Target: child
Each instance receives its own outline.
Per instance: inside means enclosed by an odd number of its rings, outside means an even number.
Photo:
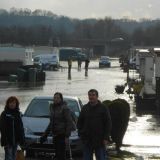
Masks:
[[[24,130],[22,121],[21,116],[19,109],[19,103],[18,99],[14,96],[12,96],[7,99],[6,104],[4,110],[1,114],[0,119],[0,123],[1,141],[1,146],[5,147],[4,148],[5,154],[5,160],[15,160],[16,158],[17,146],[18,144],[21,145],[24,143]]]

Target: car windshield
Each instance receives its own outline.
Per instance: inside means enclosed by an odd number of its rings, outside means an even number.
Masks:
[[[105,60],[109,61],[109,57],[101,57],[100,60]]]
[[[49,111],[49,107],[51,103],[52,105],[53,101],[50,99],[33,99],[29,105],[24,115],[24,116],[33,117],[49,117],[50,112]],[[78,117],[79,115],[80,109],[79,111],[78,102],[76,100],[70,99],[65,99],[65,103],[66,102],[68,106],[74,114]]]

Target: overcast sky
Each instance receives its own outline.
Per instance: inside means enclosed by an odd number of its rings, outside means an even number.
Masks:
[[[32,10],[39,9],[52,11],[54,13],[58,15],[62,15],[71,17],[72,18],[78,18],[82,19],[87,18],[105,18],[103,17],[122,18],[127,17],[135,19],[146,18],[155,19],[160,18],[160,0],[0,0],[0,8],[9,10],[9,9],[13,7],[18,8],[27,8]]]

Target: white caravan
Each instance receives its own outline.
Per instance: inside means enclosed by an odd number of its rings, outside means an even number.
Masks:
[[[33,65],[32,56],[34,52],[35,51],[31,48],[17,48],[1,47],[0,54],[0,62],[21,62],[23,66],[24,65]]]

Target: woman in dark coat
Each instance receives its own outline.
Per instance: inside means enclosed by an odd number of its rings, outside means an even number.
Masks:
[[[4,110],[1,114],[0,119],[0,123],[1,141],[1,146],[3,146],[5,151],[5,160],[14,160],[16,159],[17,145],[22,145],[24,142],[24,130],[22,121],[21,116],[21,114],[19,110],[19,102],[17,98],[13,96],[12,96],[7,99],[6,104]]]
[[[58,92],[56,92],[53,97],[54,101],[53,105],[50,106],[50,122],[45,132],[41,138],[40,141],[42,144],[45,140],[46,141],[48,134],[49,134],[51,130],[52,132],[55,145],[55,149],[56,159],[59,160],[66,160],[66,146],[69,142],[69,136],[71,135],[72,125],[72,119],[71,112],[67,105],[63,100],[63,96],[62,93]]]

